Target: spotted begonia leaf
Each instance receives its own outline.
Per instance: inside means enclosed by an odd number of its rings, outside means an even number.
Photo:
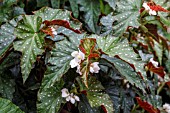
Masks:
[[[11,45],[12,47],[12,43],[15,38],[14,31],[14,27],[18,26],[17,25],[17,23],[20,19],[21,21],[21,16],[17,17],[11,20],[7,23],[3,24],[0,29],[0,56],[4,55],[4,54],[10,47]]]
[[[97,37],[97,44],[102,51],[107,54],[111,57],[115,57],[116,56],[132,65],[132,67],[134,67],[136,71],[136,72],[140,73],[145,80],[146,80],[146,73],[144,69],[145,62],[141,60],[141,59],[138,54],[135,53],[132,47],[130,47],[130,46],[127,39],[120,38],[109,36],[105,36],[107,37]]]
[[[53,9],[48,7],[44,7],[39,10],[34,12],[34,14],[42,18],[42,21],[49,20],[47,21],[56,20],[64,20],[69,22],[71,27],[71,28],[76,29],[80,29],[81,25],[81,24],[78,20],[74,19],[71,15],[71,12],[66,10],[57,9]]]
[[[25,82],[28,77],[31,70],[33,64],[36,60],[37,55],[41,55],[44,51],[43,46],[44,48],[44,37],[45,35],[43,33],[38,30],[40,30],[41,22],[42,24],[42,19],[39,17],[31,15],[24,15],[22,20],[20,21],[15,29],[14,34],[16,35],[17,39],[18,40],[14,41],[14,49],[18,51],[22,52],[21,65],[21,69],[22,75],[24,82]]]
[[[109,96],[104,92],[104,88],[100,82],[94,77],[90,76],[88,80],[88,84],[89,84],[88,88],[84,86],[83,88],[81,87],[80,91],[81,90],[82,91],[86,91],[88,101],[90,104],[92,108],[96,108],[102,106],[104,106],[104,111],[106,110],[107,113],[113,113],[114,109],[113,108],[113,104]],[[80,85],[82,86],[82,84]]]
[[[42,83],[43,87],[49,87],[55,83],[55,82],[60,80],[62,76],[62,75],[66,73],[70,67],[70,61],[74,58],[71,55],[72,52],[74,51],[78,51],[78,47],[80,42],[80,39],[83,38],[83,35],[74,35],[74,32],[73,35],[69,34],[69,39],[68,41],[65,37],[65,39],[59,42],[57,42],[55,43],[55,47],[53,48],[51,52],[51,56],[48,62],[49,62],[49,64],[47,68],[47,70]]]
[[[15,67],[15,65],[18,65],[20,61],[19,58],[20,56],[17,54],[12,52],[12,53],[9,54],[6,58],[0,65],[0,93],[2,97],[7,98],[11,100],[12,100],[13,96],[13,94],[15,91],[15,81],[12,77],[12,74],[10,70],[13,67]]]
[[[129,26],[134,27],[139,27],[140,23],[138,21],[139,15],[140,17],[140,13],[139,11],[141,7],[142,1],[143,0],[124,0],[126,1],[121,1],[117,3],[117,7],[116,9],[117,13],[113,14],[112,12],[110,15],[106,16],[101,19],[101,23],[102,23],[104,27],[105,25],[104,32],[106,31],[105,35],[106,34],[111,33],[115,36],[120,36],[126,31]]]
[[[88,0],[78,0],[78,4],[79,4],[81,5],[80,10],[81,11],[85,12],[84,13],[85,24],[86,22],[88,26],[92,32],[97,33],[98,33],[99,29],[98,25],[97,24],[100,13],[100,4],[98,0],[92,0],[94,1]]]
[[[142,81],[143,81],[142,79],[134,70],[129,64],[117,58],[113,58],[106,55],[104,55],[101,57],[108,61],[112,63],[113,63],[113,64],[115,67],[121,74],[123,76],[133,85],[134,85],[139,88],[144,92],[145,92],[145,89]]]
[[[24,113],[20,108],[7,99],[0,98],[0,113]]]
[[[96,108],[92,108],[88,102],[88,101],[85,95],[82,95],[80,98],[81,101],[80,101],[78,105],[79,113],[100,113],[100,110]]]
[[[55,85],[50,87],[51,88],[45,88],[42,86],[39,91],[38,95],[38,99],[40,102],[39,101],[37,105],[38,109],[38,113],[57,113],[60,108],[61,103],[63,102],[63,98],[61,96],[61,91],[63,87],[64,84],[63,81],[59,81],[58,83],[57,81]]]

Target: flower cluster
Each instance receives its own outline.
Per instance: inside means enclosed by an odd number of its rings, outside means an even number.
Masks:
[[[85,54],[79,50],[80,51],[75,51],[70,54],[75,58],[70,61],[71,68],[73,68],[77,67],[77,71],[75,71],[81,75],[82,75],[80,68],[81,70],[80,62],[81,64],[81,60],[82,62],[85,58]],[[90,64],[90,72],[93,73],[98,73],[100,69],[98,65],[100,63],[98,62],[94,62]]]
[[[78,96],[73,94],[73,93],[70,94],[68,90],[69,89],[64,88],[60,91],[62,92],[62,97],[67,99],[65,100],[68,101],[69,102],[70,101],[73,105],[76,101],[80,101],[80,100]]]
[[[170,113],[170,104],[165,103],[163,106],[163,109],[168,113]]]
[[[148,4],[144,2],[142,6],[144,7],[146,11],[149,11],[149,15],[157,15],[156,11],[151,9],[149,5]]]

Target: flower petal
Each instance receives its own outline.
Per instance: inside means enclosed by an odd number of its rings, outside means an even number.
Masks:
[[[74,96],[74,97],[76,101],[80,101],[79,97],[75,95]]]
[[[61,90],[62,94],[62,97],[66,97],[70,95],[69,94],[68,89],[65,88]]]
[[[75,57],[80,53],[77,51],[75,51],[71,53],[71,56]]]
[[[158,67],[158,62],[154,61],[152,57],[149,62],[150,62],[156,67]]]
[[[70,62],[71,68],[74,68],[79,65],[79,61],[78,63],[76,59],[72,59]]]

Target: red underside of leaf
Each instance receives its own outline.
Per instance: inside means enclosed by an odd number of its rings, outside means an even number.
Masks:
[[[170,12],[159,5],[154,5],[156,4],[153,5],[152,3],[148,3],[148,5],[150,8],[151,9],[155,11]]]
[[[164,72],[164,68],[162,67],[156,67],[150,62],[146,65],[149,71],[153,71],[152,72],[157,74],[163,78],[164,78],[165,74]]]
[[[87,91],[85,90],[81,91],[82,94],[87,95]]]
[[[107,113],[107,111],[104,105],[101,105],[102,110],[103,108],[104,113]]]
[[[82,32],[79,30],[71,28],[70,23],[68,21],[64,20],[55,20],[49,21],[45,20],[43,23],[47,26],[55,25],[62,26],[75,32],[80,34]]]
[[[170,89],[170,81],[168,82],[166,82],[166,83]]]
[[[150,113],[160,113],[159,109],[155,109],[152,105],[145,101],[142,101],[140,97],[136,97],[136,99],[138,103],[140,106],[141,107]]]

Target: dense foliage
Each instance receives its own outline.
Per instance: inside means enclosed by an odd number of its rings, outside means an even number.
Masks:
[[[0,0],[0,97],[0,113],[91,113],[161,113],[170,113],[170,0],[77,0]]]

